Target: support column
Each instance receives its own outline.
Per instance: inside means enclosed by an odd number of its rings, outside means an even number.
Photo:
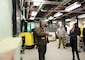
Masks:
[[[13,10],[12,19],[13,29],[12,27],[13,31],[12,29],[13,33],[12,32],[14,38],[15,36],[16,38],[17,31],[16,18],[16,0],[12,0]]]
[[[77,22],[77,26],[78,24],[78,16],[76,16]]]

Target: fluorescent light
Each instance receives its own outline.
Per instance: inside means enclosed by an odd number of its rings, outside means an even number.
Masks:
[[[46,22],[50,20],[46,19],[45,22],[46,20]]]
[[[85,18],[85,14],[81,14],[83,15],[79,15],[78,18]]]
[[[50,16],[48,19],[49,20],[51,20],[55,17]]]
[[[33,5],[36,6],[40,6],[41,2],[45,1],[43,0],[33,0]]]
[[[36,11],[32,11],[31,16],[34,16],[38,13]]]
[[[34,17],[30,17],[30,20],[34,20]]]
[[[71,5],[65,8],[65,11],[68,12],[73,10],[81,6],[82,5],[78,2],[76,2]]]
[[[43,0],[33,0],[35,3],[35,1],[40,2],[45,1]]]
[[[33,5],[36,6],[40,6],[41,2],[34,2]]]
[[[64,21],[71,21],[71,19],[67,19]]]
[[[54,13],[54,17],[58,17],[64,14],[59,12],[55,14]]]
[[[57,21],[53,21],[52,23],[57,23]]]

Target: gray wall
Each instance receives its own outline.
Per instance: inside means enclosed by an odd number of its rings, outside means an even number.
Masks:
[[[12,36],[12,0],[0,0],[0,41],[2,41],[2,40]]]

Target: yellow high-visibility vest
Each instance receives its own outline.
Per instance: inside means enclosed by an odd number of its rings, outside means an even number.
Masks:
[[[81,26],[80,29],[81,32],[80,37],[83,37],[83,30],[85,27],[85,26]]]

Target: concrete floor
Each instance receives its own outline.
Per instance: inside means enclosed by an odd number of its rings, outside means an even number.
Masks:
[[[57,49],[58,43],[57,45],[57,41],[53,41],[55,42],[50,42],[47,46],[46,60],[72,60],[72,55],[71,48],[70,47],[66,47],[66,49],[64,49],[63,50],[62,45],[60,49]],[[34,49],[27,50],[29,49],[25,50],[25,54],[20,55],[23,57],[23,60],[39,60],[38,57],[38,53],[37,49],[34,48]],[[80,57],[80,60],[85,60],[85,51],[84,53],[83,51],[79,53]],[[77,60],[77,58],[75,59]]]

